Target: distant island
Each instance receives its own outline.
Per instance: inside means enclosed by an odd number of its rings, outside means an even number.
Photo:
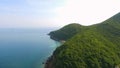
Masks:
[[[45,68],[120,68],[120,13],[117,14],[101,23],[89,26],[83,26],[79,24],[74,23],[72,24],[67,25],[60,29],[55,31],[50,32],[49,34],[51,38],[58,41],[65,40],[66,42],[55,50],[52,56],[48,59],[46,63]]]

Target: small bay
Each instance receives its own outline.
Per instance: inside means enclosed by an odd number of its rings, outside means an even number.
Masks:
[[[48,57],[52,55],[53,51],[62,43],[49,39],[51,38],[46,34],[49,33],[50,29],[44,29],[46,30],[42,29],[0,29],[0,68],[43,68],[44,66],[44,64],[41,64],[46,61]]]

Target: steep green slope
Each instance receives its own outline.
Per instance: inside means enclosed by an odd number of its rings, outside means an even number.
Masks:
[[[74,23],[72,24],[67,25],[61,29],[54,31],[50,32],[49,34],[52,39],[57,40],[65,40],[69,39],[76,34],[82,30],[79,30],[83,27],[79,24]]]
[[[98,33],[96,31],[92,30],[88,31],[86,31],[81,34],[79,34],[74,37],[67,42],[65,44],[58,48],[57,49],[54,53],[54,60],[52,61],[54,66],[54,68],[113,68],[117,65],[119,65],[120,61],[120,59],[116,51],[116,49],[117,47],[112,43],[106,39]]]
[[[118,13],[118,14],[105,21],[102,23],[90,26],[88,26],[80,28],[79,29],[77,33],[71,36],[73,37],[67,39],[69,39],[68,41],[61,46],[56,49],[52,56],[50,62],[49,60],[49,64],[47,68],[114,68],[118,66],[119,68],[120,60],[120,13]],[[69,26],[65,26],[64,28],[68,27]],[[68,36],[70,33],[69,31]],[[55,33],[56,35],[56,32]],[[64,37],[64,34],[63,35]]]
[[[100,24],[97,25],[97,29],[99,30],[100,34],[104,35],[105,38],[107,38],[112,42],[117,45],[118,45],[119,48],[120,46],[120,13],[118,13],[118,14],[114,16]]]

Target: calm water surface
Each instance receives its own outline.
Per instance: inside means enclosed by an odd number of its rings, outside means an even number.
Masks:
[[[44,64],[43,66],[42,62],[46,62],[45,61],[60,44],[61,43],[51,40],[50,37],[46,34],[49,33],[49,30],[39,30],[39,29],[37,30],[33,29],[35,30],[29,29],[30,30],[25,29],[27,30],[21,29],[1,29],[0,32],[0,68],[43,68]]]

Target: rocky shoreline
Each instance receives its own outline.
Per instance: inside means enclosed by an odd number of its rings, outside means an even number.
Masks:
[[[45,64],[44,68],[53,68],[51,61],[53,60],[53,55],[50,57],[49,57],[45,63]]]
[[[45,62],[44,64],[44,68],[54,68],[52,62],[54,59],[54,55],[53,55],[49,57],[48,58]],[[49,33],[48,36],[49,34],[50,38],[56,41],[61,42],[61,44],[63,44],[67,41],[63,40],[60,40],[56,38]]]

